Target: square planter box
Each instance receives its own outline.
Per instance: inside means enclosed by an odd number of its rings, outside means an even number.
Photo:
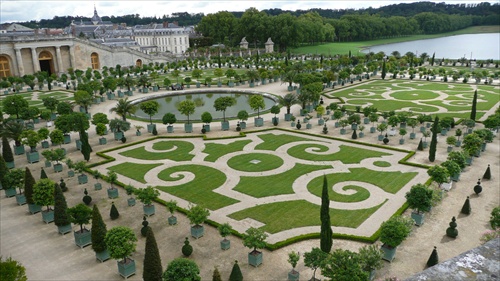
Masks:
[[[26,155],[28,163],[34,163],[39,162],[39,154],[36,150],[35,152],[26,152]]]
[[[396,253],[397,247],[390,247],[384,244],[385,245],[382,245],[381,249],[384,253],[383,259],[387,261],[392,262],[395,257]]]
[[[101,262],[103,262],[109,259],[110,257],[108,250],[107,249],[101,252],[96,253],[96,259],[100,261]]]
[[[204,226],[200,225],[196,225],[191,227],[191,236],[197,239],[203,236],[204,234]]]
[[[415,225],[420,226],[424,223],[425,215],[424,213],[420,213],[412,212],[411,214],[411,218],[415,221]]]
[[[69,135],[64,135],[64,139],[63,143],[66,144],[70,143],[71,141],[71,136]]]
[[[192,133],[193,129],[193,124],[184,124],[184,128],[186,133]]]
[[[108,144],[107,143],[107,139],[105,138],[99,138],[99,144],[102,145]]]
[[[118,269],[119,274],[124,278],[127,278],[135,274],[136,270],[135,261],[131,259],[127,258],[125,262],[125,263],[122,261],[117,261]]]
[[[54,220],[54,211],[52,210],[48,210],[50,211],[43,211],[41,212],[43,221],[48,224],[49,223],[53,222]]]
[[[60,164],[54,164],[54,172],[62,172],[63,168],[63,165],[59,163]]]
[[[16,201],[18,205],[22,205],[26,204],[26,196],[23,194],[17,194],[16,197]]]
[[[227,121],[223,122],[225,121],[221,122],[221,130],[225,131],[229,130],[229,122]]]
[[[260,118],[254,118],[254,121],[255,127],[259,127],[263,126],[264,122],[263,118],[259,117]]]
[[[168,216],[168,221],[169,225],[176,225],[177,223],[177,218],[174,216],[170,216],[169,218]]]
[[[123,136],[123,132],[119,131],[121,132],[114,132],[114,139],[117,140],[121,140]]]
[[[82,174],[78,176],[78,183],[81,184],[86,184],[88,181],[88,176],[84,174]]]
[[[147,129],[148,133],[152,133],[154,129],[155,125],[156,124],[147,124]]]
[[[258,251],[254,251],[256,252],[250,252],[248,255],[248,261],[249,265],[256,267],[258,267],[261,263],[262,265],[263,259],[263,253]]]
[[[8,196],[8,198],[16,196],[17,193],[15,188],[7,188],[9,189],[4,189],[4,191],[7,198]]]
[[[15,162],[13,161],[11,162],[6,162],[6,165],[8,169],[12,169],[15,168]]]
[[[300,273],[297,271],[296,271],[293,270],[288,273],[288,281],[298,281],[300,276]]]
[[[136,202],[136,199],[134,198],[128,198],[127,201],[128,206],[135,206]]]
[[[16,155],[20,155],[25,154],[25,149],[23,145],[19,146],[13,146],[14,150],[14,154]]]
[[[241,129],[246,129],[246,122],[240,122],[240,125]]]
[[[81,140],[77,140],[75,141],[76,143],[76,149],[80,151],[82,146],[82,144]]]
[[[110,189],[112,188],[108,189],[107,190],[108,198],[111,199],[117,198],[118,196],[118,189],[116,188]]]
[[[209,124],[205,124],[204,126],[203,124],[203,128],[205,129],[205,132],[210,132],[210,125]]]
[[[84,232],[76,231],[74,232],[75,244],[81,248],[83,248],[91,244],[91,230],[84,229]]]
[[[226,239],[224,239],[220,241],[221,249],[224,250],[228,250],[230,247],[230,240]]]
[[[142,135],[141,131],[136,131],[136,136],[141,136]]]
[[[174,127],[172,125],[168,125],[170,126],[167,126],[167,133],[173,133],[174,131]]]
[[[143,207],[144,215],[149,216],[151,216],[155,214],[155,206],[153,205],[144,205]]]
[[[42,141],[41,144],[42,148],[49,148],[49,142],[47,141]]]
[[[102,184],[100,183],[95,183],[94,186],[95,190],[101,190],[102,188]]]
[[[57,226],[58,230],[58,233],[63,235],[72,231],[72,225],[70,224],[62,226]]]
[[[74,177],[75,173],[73,170],[68,170],[68,177]]]
[[[31,214],[35,214],[36,213],[41,212],[42,206],[34,204],[28,204],[28,209]]]

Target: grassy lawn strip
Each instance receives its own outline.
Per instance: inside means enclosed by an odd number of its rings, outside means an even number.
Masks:
[[[309,139],[292,135],[288,134],[280,134],[278,135],[271,133],[267,134],[262,134],[257,136],[262,139],[264,142],[260,144],[255,147],[256,150],[269,150],[274,151],[283,145],[293,142],[304,141],[312,141]]]
[[[293,168],[283,173],[267,176],[260,177],[254,176],[253,177],[241,176],[239,184],[233,189],[239,192],[258,198],[286,194],[293,194],[292,183],[299,177],[310,172],[319,170],[332,168],[332,165],[308,165],[297,163]]]
[[[259,172],[271,170],[275,169],[283,165],[284,161],[279,157],[271,154],[257,153],[249,153],[235,156],[230,159],[227,163],[228,166],[234,169],[239,171],[252,172]],[[261,161],[258,163],[251,163],[252,160],[256,160]]]
[[[163,164],[142,164],[127,162],[126,162],[108,168],[108,169],[117,173],[124,176],[145,184],[146,182],[144,179],[145,174],[150,170]]]
[[[304,200],[297,200],[295,201],[280,202],[261,205],[246,209],[229,215],[232,219],[240,220],[250,218],[266,224],[261,229],[270,233],[275,233],[286,230],[296,228],[310,226],[320,226],[320,206],[316,205]],[[372,208],[355,210],[330,209],[330,214],[332,226],[337,226],[355,228],[357,227],[374,213],[379,208],[386,202]]]
[[[242,151],[244,147],[248,144],[252,142],[251,140],[240,140],[228,144],[210,143],[206,143],[205,146],[205,150],[204,148],[203,152],[209,155],[205,157],[204,161],[210,162],[214,162],[221,157],[225,155],[233,152]]]
[[[293,157],[300,159],[312,161],[334,161],[339,160],[343,162],[341,163],[348,164],[359,163],[363,160],[368,158],[385,156],[391,154],[366,149],[356,148],[350,146],[342,145],[339,146],[340,150],[338,152],[330,154],[319,154],[307,153],[305,150],[312,147],[318,152],[323,152],[328,150],[328,147],[325,145],[310,143],[312,144],[299,144],[291,148],[286,152]]]
[[[124,156],[144,160],[162,160],[167,159],[175,161],[189,161],[195,156],[189,153],[194,149],[194,145],[192,143],[180,141],[162,141],[157,143],[153,144],[153,149],[158,150],[166,150],[171,148],[175,146],[177,147],[174,151],[164,152],[158,153],[146,151],[144,147],[140,147],[130,150],[119,153]]]
[[[390,193],[395,194],[405,185],[419,173],[413,172],[404,173],[398,172],[389,172],[375,171],[364,168],[349,168],[350,173],[331,173],[326,175],[329,185],[332,186],[340,182],[347,181],[356,181],[369,183],[379,187],[383,190]],[[321,197],[321,193],[323,182],[323,176],[311,180],[307,187],[310,192],[316,196]],[[333,195],[334,197],[333,190],[329,189],[329,195],[331,199]]]
[[[177,172],[189,172],[194,174],[195,178],[191,181],[180,185],[167,187],[163,186],[157,186],[157,188],[163,191],[196,204],[199,204],[211,210],[214,210],[239,202],[239,201],[219,194],[211,191],[221,186],[226,180],[226,175],[216,169],[210,167],[198,165],[184,165],[180,166],[171,167],[161,171],[158,176],[161,180],[168,181],[177,181],[185,177],[181,175],[175,177],[171,175]]]
[[[392,165],[388,162],[384,161],[376,161],[372,164],[374,164],[374,166],[381,167],[389,167]]]
[[[332,201],[341,202],[351,203],[354,202],[360,202],[365,200],[369,198],[370,196],[370,192],[364,188],[359,186],[353,185],[347,185],[341,188],[345,191],[348,190],[354,190],[357,192],[349,195],[345,194],[341,194],[331,190],[332,192],[331,196],[329,197]]]

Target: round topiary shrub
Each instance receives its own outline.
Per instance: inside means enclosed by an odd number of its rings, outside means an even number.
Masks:
[[[92,197],[88,195],[88,192],[86,188],[84,190],[84,194],[83,201],[86,205],[90,205],[90,204],[92,201]]]
[[[456,229],[457,225],[455,217],[452,217],[452,221],[449,224],[449,226],[446,231],[446,234],[448,237],[455,238],[458,236],[458,230]]]
[[[182,248],[182,252],[184,256],[188,257],[192,254],[193,250],[193,247],[189,244],[189,240],[188,237],[186,237],[184,243],[184,244]]]

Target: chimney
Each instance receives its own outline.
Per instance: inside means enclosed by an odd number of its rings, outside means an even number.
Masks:
[[[168,28],[168,21],[164,21],[163,24],[163,28]]]

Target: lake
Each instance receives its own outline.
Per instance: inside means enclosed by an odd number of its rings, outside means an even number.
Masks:
[[[388,55],[395,51],[399,51],[402,56],[408,52],[413,52],[418,56],[426,51],[430,58],[435,51],[435,59],[447,58],[450,59],[458,59],[462,57],[483,60],[487,59],[500,60],[500,33],[484,33],[482,34],[467,34],[450,36],[431,39],[420,40],[397,43],[374,46],[369,47],[363,50],[364,53],[372,52],[376,53],[381,51]]]

